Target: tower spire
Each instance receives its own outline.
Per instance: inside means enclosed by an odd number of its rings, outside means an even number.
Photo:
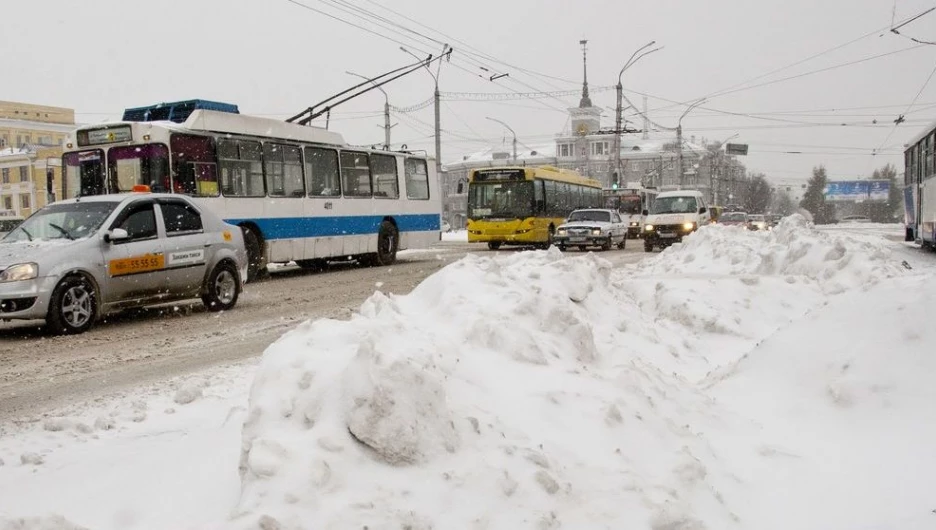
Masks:
[[[580,101],[579,108],[588,108],[593,106],[589,96],[587,77],[587,40],[583,38],[580,42],[583,53],[583,88],[582,97]]]

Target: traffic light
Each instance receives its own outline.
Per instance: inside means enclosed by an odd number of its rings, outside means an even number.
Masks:
[[[616,189],[618,188],[619,180],[618,173],[614,172],[612,176],[612,181],[611,185],[612,189]]]

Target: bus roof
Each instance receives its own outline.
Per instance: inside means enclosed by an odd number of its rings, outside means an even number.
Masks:
[[[181,126],[189,129],[209,132],[221,132],[266,137],[272,137],[317,143],[346,145],[342,135],[319,127],[298,125],[279,120],[203,109],[194,110]]]
[[[931,133],[936,129],[936,121],[928,124],[926,128],[916,135],[910,140],[904,144],[906,147],[908,149],[916,144],[921,140]]]
[[[583,185],[600,189],[602,185],[598,180],[586,177],[572,170],[558,168],[548,165],[540,165],[538,166],[503,166],[479,168],[471,170],[472,181],[475,174],[479,172],[493,172],[515,170],[524,170],[528,174],[532,171],[534,177],[543,179],[576,184]]]

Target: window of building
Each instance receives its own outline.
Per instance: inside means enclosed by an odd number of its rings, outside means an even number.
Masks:
[[[0,148],[5,148],[8,142],[8,138],[5,134],[4,136],[0,136]]]
[[[44,146],[51,146],[56,145],[56,144],[52,136],[39,136],[37,140],[37,143]]]
[[[375,197],[398,199],[399,197],[399,191],[397,165],[395,156],[389,155],[374,154],[370,156],[371,170],[373,177]]]
[[[305,157],[305,165],[308,194],[312,197],[327,197],[340,196],[341,192],[337,150],[307,147],[304,151]]]
[[[28,167],[26,166],[20,166],[19,169],[19,181],[22,182],[28,182],[29,178],[28,171]]]
[[[591,153],[594,156],[601,156],[609,154],[609,142],[594,142],[590,145],[592,146]]]
[[[27,194],[23,194],[20,196],[21,200],[21,208],[30,208],[31,206],[30,196]]]
[[[2,172],[2,184],[6,184],[10,183],[9,168],[3,168],[0,172]]]
[[[344,195],[350,197],[361,197],[372,196],[372,187],[368,157],[367,153],[348,151],[342,151],[340,154],[340,165]]]
[[[260,141],[218,139],[218,156],[221,173],[221,190],[223,195],[235,197],[263,197],[265,194]]]
[[[12,201],[12,197],[10,196],[6,196],[3,198],[4,202],[4,209],[7,210],[12,210],[13,208]]]
[[[407,197],[409,199],[425,200],[430,199],[428,173],[426,159],[407,158],[405,161],[405,182]]]
[[[567,157],[572,156],[572,146],[569,144],[560,144],[559,149],[559,157]]]

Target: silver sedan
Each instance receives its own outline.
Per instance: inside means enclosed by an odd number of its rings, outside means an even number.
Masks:
[[[44,319],[51,332],[62,334],[85,332],[100,318],[117,310],[199,297],[210,311],[227,310],[235,306],[246,276],[247,256],[241,231],[181,195],[133,193],[79,198],[53,203],[36,212],[0,241],[0,319]]]

